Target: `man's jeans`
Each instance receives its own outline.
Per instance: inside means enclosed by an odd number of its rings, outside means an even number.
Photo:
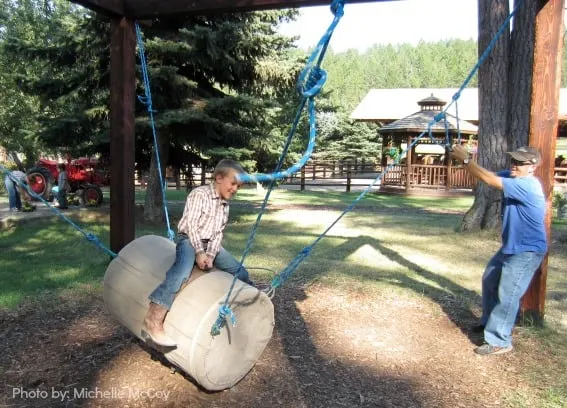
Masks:
[[[10,210],[17,209],[21,210],[22,206],[20,195],[17,189],[17,184],[11,179],[6,174],[4,181],[6,189],[9,199],[9,206]]]
[[[57,194],[58,205],[60,209],[67,209],[68,207],[67,194],[67,190],[59,188]],[[85,203],[86,206],[89,203]]]
[[[492,346],[501,347],[508,347],[512,345],[512,332],[519,310],[521,298],[527,290],[533,276],[543,259],[545,253],[525,252],[511,255],[502,253],[500,249],[487,264],[482,280],[482,300],[483,314],[479,323],[485,326],[484,335],[485,341]]]
[[[150,294],[149,299],[151,302],[156,303],[170,309],[177,293],[185,280],[189,279],[195,262],[196,256],[195,251],[187,237],[179,234],[176,246],[176,255],[175,262],[167,272],[165,280]],[[213,262],[214,267],[236,276],[241,280],[253,286],[253,282],[249,278],[249,272],[227,251],[222,247]]]

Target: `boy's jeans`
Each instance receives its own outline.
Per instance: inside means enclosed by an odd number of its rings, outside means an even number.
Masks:
[[[9,199],[9,206],[10,210],[17,209],[21,209],[22,207],[21,199],[18,191],[17,190],[17,186],[15,182],[6,174],[4,181],[6,189]]]
[[[170,309],[177,293],[185,280],[189,279],[196,259],[195,251],[187,237],[183,235],[178,235],[175,262],[167,272],[165,280],[150,294],[149,299],[152,302]],[[222,247],[213,262],[214,267],[236,276],[241,280],[253,286],[253,282],[249,278],[249,274],[247,270],[227,251]]]
[[[533,276],[543,259],[545,253],[529,252],[514,254],[503,254],[500,249],[487,264],[482,280],[482,300],[483,314],[479,323],[485,325],[484,336],[486,343],[498,347],[508,347],[512,345],[512,332],[520,306],[521,298],[527,290]]]

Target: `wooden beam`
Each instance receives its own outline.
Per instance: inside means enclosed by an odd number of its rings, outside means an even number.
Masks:
[[[236,11],[244,11],[268,9],[293,8],[296,7],[330,5],[332,0],[166,0],[124,0],[125,4],[125,13],[130,16],[137,19],[150,18],[158,16],[186,14],[205,14]],[[346,4],[357,3],[383,1],[396,1],[394,0],[349,0]]]
[[[87,8],[97,12],[103,14],[110,16],[124,16],[124,5],[122,0],[70,0],[73,2]]]
[[[551,244],[552,193],[554,180],[554,166],[555,148],[558,123],[559,92],[560,88],[563,34],[563,13],[565,0],[534,0],[540,3],[541,8],[536,18],[534,55],[530,117],[530,124],[529,145],[539,149],[542,154],[542,163],[539,167],[538,174],[542,181],[547,200],[547,209],[545,222],[548,240]],[[522,301],[522,308],[523,316],[535,322],[542,321],[544,314],[548,257],[546,255]]]
[[[111,111],[110,122],[111,186],[110,233],[110,245],[113,252],[118,252],[128,243],[133,240],[135,235],[134,190],[134,162],[135,152],[134,147],[135,125],[135,86],[136,82],[135,59],[136,40],[134,22],[126,17],[112,18],[110,58],[111,73],[110,86],[111,92],[110,99]]]

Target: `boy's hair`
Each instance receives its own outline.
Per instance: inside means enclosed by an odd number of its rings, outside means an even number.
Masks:
[[[222,159],[215,167],[213,175],[213,179],[216,179],[217,176],[221,176],[224,177],[228,175],[230,171],[234,171],[238,174],[245,173],[245,172],[241,165],[237,162],[231,159]]]
[[[63,163],[59,163],[57,167],[58,167],[58,169],[62,170],[66,170],[66,165]]]

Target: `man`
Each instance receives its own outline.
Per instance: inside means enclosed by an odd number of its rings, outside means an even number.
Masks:
[[[18,212],[22,210],[22,203],[20,193],[20,186],[18,185],[18,181],[22,182],[26,182],[26,174],[18,170],[16,170],[6,174],[4,181],[6,189],[9,199],[9,207],[10,211],[14,211]]]
[[[502,246],[487,264],[482,280],[482,303],[483,311],[479,326],[474,327],[473,331],[484,332],[485,344],[475,349],[476,353],[482,355],[502,354],[512,350],[512,332],[520,305],[521,298],[527,290],[531,281],[547,250],[547,237],[544,223],[546,202],[541,183],[533,174],[541,161],[541,155],[537,149],[530,147],[521,147],[512,152],[508,152],[511,158],[510,170],[493,173],[480,166],[470,159],[468,150],[457,144],[453,149],[453,158],[463,162],[465,169],[476,178],[495,188],[502,190],[504,198],[502,213]]]
[[[68,209],[67,194],[70,190],[70,186],[68,181],[68,177],[66,169],[66,165],[63,163],[59,163],[58,166],[59,173],[58,178],[58,190],[57,194],[58,206],[59,209]]]

